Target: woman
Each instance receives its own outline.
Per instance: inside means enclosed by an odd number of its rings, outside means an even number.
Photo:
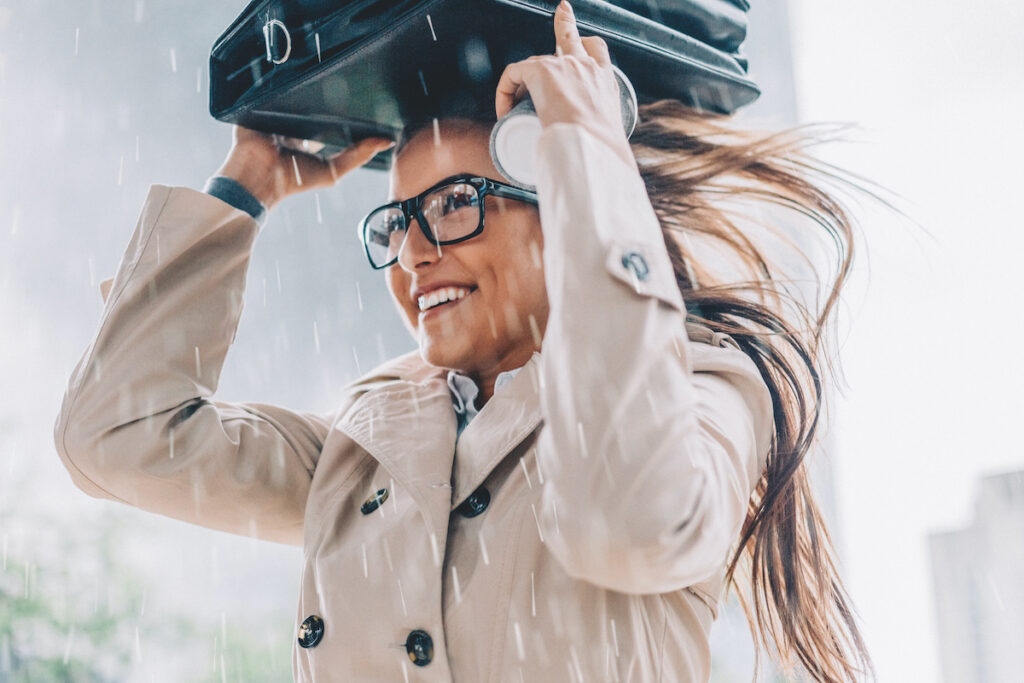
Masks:
[[[817,680],[850,680],[868,661],[827,545],[827,535],[811,498],[802,461],[814,432],[818,408],[817,337],[804,342],[775,309],[714,282],[672,235],[678,229],[719,237],[763,270],[747,291],[772,292],[769,266],[708,198],[718,176],[757,181],[734,191],[794,203],[848,239],[849,225],[837,204],[783,162],[799,158],[798,139],[725,144],[715,117],[698,115],[669,100],[643,108],[632,148],[621,130],[616,86],[603,40],[579,37],[571,10],[563,1],[554,17],[558,53],[508,65],[496,89],[497,117],[529,90],[542,124],[535,195],[502,184],[488,154],[489,121],[449,119],[403,132],[390,174],[390,200],[363,223],[367,256],[385,275],[392,298],[420,348],[381,366],[349,386],[340,407],[329,415],[300,414],[275,406],[210,400],[240,315],[245,273],[261,210],[298,191],[329,185],[374,156],[386,141],[364,140],[325,165],[279,151],[266,136],[241,129],[210,193],[154,185],[135,234],[111,286],[99,335],[74,371],[55,430],[56,448],[83,491],[210,527],[304,547],[293,666],[297,681],[707,681],[711,675],[708,635],[727,584],[748,596],[752,628],[785,661],[796,660]],[[838,279],[819,322],[819,333],[843,278]],[[733,576],[737,566],[749,567],[748,582]]]

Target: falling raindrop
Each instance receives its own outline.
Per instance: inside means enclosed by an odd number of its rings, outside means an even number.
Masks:
[[[440,566],[441,562],[441,558],[436,534],[430,533],[430,540],[433,559],[435,566]]]
[[[560,531],[559,527],[557,511],[557,504],[552,499],[552,511],[555,529],[556,534],[560,535]]]
[[[314,319],[313,324],[313,332],[315,348],[316,353],[320,355],[321,349],[320,342],[317,323]]]
[[[582,682],[584,680],[581,667],[575,646],[570,645],[570,653],[572,665],[572,671],[576,674],[576,679]]]
[[[425,96],[429,96],[428,90],[422,70],[417,69],[417,71]]]
[[[404,597],[404,593],[400,579],[396,579],[398,587],[400,600],[402,605],[403,615],[407,617],[408,615],[406,602]]]
[[[65,647],[62,661],[65,666],[68,662],[70,655],[75,632],[75,628],[74,624],[71,624],[68,634]]]
[[[577,429],[579,448],[580,454],[583,459],[586,459],[588,456],[588,451],[584,435],[582,423],[578,421],[577,424]]]
[[[355,285],[357,297],[357,303],[359,311],[363,311],[364,309],[359,282],[356,280]]]
[[[170,48],[170,59],[172,72],[177,73],[176,52],[175,48]]]
[[[78,57],[79,51],[80,27],[75,28],[75,33],[74,56]]]
[[[456,567],[453,564],[452,569],[453,584],[455,595],[456,604],[461,603],[462,597],[461,588]]]
[[[144,1],[142,0],[136,0],[134,11],[134,17],[135,23],[141,23],[143,19]]]
[[[118,186],[121,186],[123,181],[124,159],[123,154],[120,158],[119,165],[117,183]]]
[[[433,118],[433,123],[434,143],[435,147],[441,147],[441,138],[439,126],[439,122],[437,118]]]
[[[321,54],[321,50],[319,34],[315,33],[314,35],[316,48],[317,53],[318,63],[322,61]]]
[[[297,184],[302,187],[302,179],[299,170],[297,162],[297,157],[293,154],[291,157],[292,163]]]
[[[544,537],[534,503],[531,503],[531,507],[535,521],[541,543],[544,543]]]
[[[532,489],[532,485],[525,462],[524,457],[520,457],[519,461],[527,483],[528,488]]]
[[[317,222],[319,224],[323,224],[323,219],[320,198],[318,193],[314,193],[314,197],[315,201]]]
[[[534,572],[530,572],[531,584],[531,615],[535,617],[536,615],[535,583]]]
[[[518,621],[514,621],[514,629],[516,644],[517,654],[520,661],[525,661],[526,658],[520,626]]]
[[[432,21],[430,14],[427,14],[426,16],[428,24],[429,25],[433,40],[436,42],[437,41],[437,37],[433,26]]]

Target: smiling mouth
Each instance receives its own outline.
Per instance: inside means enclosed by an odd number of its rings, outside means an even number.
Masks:
[[[451,306],[458,303],[477,290],[475,287],[470,288],[464,287],[442,287],[422,296],[417,300],[420,310],[421,315],[429,311],[447,306]]]
[[[468,289],[468,292],[464,295],[460,297],[436,304],[419,312],[419,316],[421,318],[439,310],[452,308],[470,296],[477,288],[473,287]]]

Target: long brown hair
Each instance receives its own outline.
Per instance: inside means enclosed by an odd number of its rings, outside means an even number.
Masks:
[[[847,178],[856,177],[809,156],[807,149],[831,138],[827,127],[806,125],[768,134],[745,130],[728,116],[699,111],[671,98],[642,104],[630,143],[665,241],[689,318],[732,337],[755,364],[773,396],[775,430],[765,469],[749,501],[746,519],[726,570],[725,582],[738,596],[754,637],[756,649],[755,680],[762,650],[775,651],[782,666],[800,665],[815,681],[853,681],[857,674],[873,673],[873,666],[837,569],[832,542],[810,486],[806,457],[814,443],[824,399],[823,370],[832,368],[825,331],[852,266],[854,223],[837,196],[826,187],[834,182],[865,193],[894,209],[886,200]],[[782,270],[741,226],[735,204],[743,200],[780,207],[809,219],[828,237],[836,252],[836,273],[828,282],[816,276],[817,287],[826,284],[827,297],[817,312],[788,291]],[[717,257],[731,257],[750,279],[719,275],[693,251],[694,242],[717,249]],[[764,224],[789,244],[792,259],[814,264],[799,243],[813,238],[810,233],[790,235]],[[445,118],[445,125],[464,130],[475,125],[493,126],[494,118],[462,115]],[[398,138],[395,155],[419,132],[434,125],[430,118],[409,123]]]
[[[832,367],[827,333],[834,308],[853,265],[855,224],[833,188],[861,191],[893,209],[892,205],[838,169],[808,155],[808,147],[838,137],[844,128],[810,124],[768,134],[743,129],[727,116],[695,110],[676,100],[666,99],[641,105],[637,128],[629,139],[651,202],[658,217],[689,318],[732,337],[757,366],[772,395],[776,427],[764,472],[749,502],[746,518],[725,573],[726,585],[737,594],[755,638],[758,667],[762,649],[774,648],[782,666],[798,663],[814,681],[855,681],[855,676],[875,673],[836,565],[834,548],[809,482],[806,457],[814,444],[824,397],[823,374]],[[835,271],[831,279],[816,277],[811,281],[827,293],[818,311],[790,291],[781,266],[741,228],[739,204],[751,201],[791,211],[812,229],[785,230],[755,221],[787,242],[794,261],[814,264],[800,243],[810,242],[817,230],[835,249]],[[750,278],[741,280],[716,273],[694,254],[695,242],[733,260]]]

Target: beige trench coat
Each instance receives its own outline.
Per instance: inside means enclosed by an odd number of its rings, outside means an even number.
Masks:
[[[56,447],[75,484],[87,493],[208,527],[302,547],[305,558],[295,618],[294,677],[300,681],[508,683],[554,681],[707,681],[710,675],[709,630],[717,613],[725,563],[771,443],[773,413],[770,395],[755,366],[730,338],[684,322],[684,307],[657,222],[638,172],[582,127],[559,122],[546,128],[540,139],[538,189],[550,316],[542,349],[489,401],[456,441],[456,417],[443,369],[427,366],[415,352],[392,360],[346,387],[337,411],[309,415],[265,404],[220,402],[212,398],[241,313],[246,271],[259,224],[217,198],[186,188],[152,187],[118,272],[107,290],[99,333],[73,372],[55,429]]]

